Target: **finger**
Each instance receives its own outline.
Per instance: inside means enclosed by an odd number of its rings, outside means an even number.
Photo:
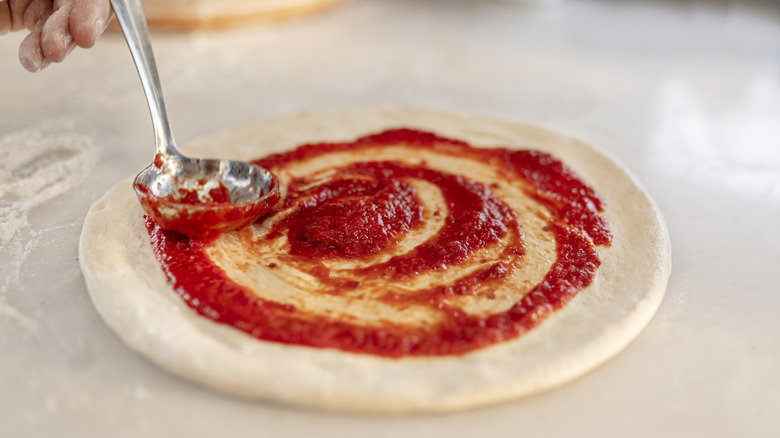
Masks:
[[[75,46],[69,31],[69,18],[71,10],[70,3],[63,3],[55,12],[50,15],[43,24],[40,45],[44,59],[53,62],[60,62],[72,51]]]
[[[52,2],[49,0],[31,0],[23,12],[23,24],[25,28],[32,29],[40,22],[52,13]]]
[[[11,31],[17,31],[25,28],[24,23],[24,13],[31,0],[7,0],[10,13],[11,21]]]
[[[32,30],[31,32],[22,42],[19,49],[19,59],[24,68],[31,72],[37,72],[46,67],[49,63],[44,57],[41,48],[41,34],[42,24]]]
[[[0,35],[4,35],[11,31],[11,8],[10,4],[6,1],[0,0]]]
[[[8,1],[0,0],[0,35],[4,35],[10,31],[12,26],[12,21],[10,9],[10,4]]]
[[[112,11],[109,0],[73,0],[70,16],[70,32],[75,43],[79,46],[85,48],[89,48],[93,46],[98,38],[105,30],[112,16]]]

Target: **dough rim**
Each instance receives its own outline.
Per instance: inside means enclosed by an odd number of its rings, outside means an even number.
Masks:
[[[243,333],[197,316],[171,289],[153,254],[141,217],[142,212],[128,178],[112,188],[92,206],[85,220],[79,246],[80,263],[90,297],[102,318],[128,346],[168,371],[216,389],[247,398],[264,399],[313,408],[359,412],[435,412],[457,410],[514,399],[555,387],[586,373],[623,350],[649,322],[661,302],[672,267],[668,233],[661,214],[642,187],[620,164],[583,142],[537,127],[516,122],[435,110],[391,107],[387,108],[334,110],[293,114],[231,128],[190,144],[184,151],[190,154],[249,159],[312,141],[348,141],[384,129],[405,126],[461,139],[477,146],[527,147],[551,152],[570,165],[607,200],[606,216],[615,231],[616,241],[611,248],[598,247],[603,263],[593,284],[578,294],[566,307],[520,338],[459,357],[392,359],[259,341]],[[231,145],[217,151],[213,145]]]

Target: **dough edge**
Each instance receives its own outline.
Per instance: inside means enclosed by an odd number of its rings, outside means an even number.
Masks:
[[[668,233],[660,213],[642,187],[620,164],[582,142],[532,125],[446,111],[395,107],[304,112],[237,126],[191,143],[185,150],[187,154],[247,159],[281,151],[309,142],[347,141],[386,129],[404,127],[427,130],[482,146],[525,147],[549,151],[567,163],[603,195],[607,203],[606,215],[616,233],[612,248],[599,247],[602,265],[593,284],[578,294],[565,308],[553,314],[535,329],[520,338],[459,357],[392,359],[259,341],[243,333],[198,316],[172,290],[154,256],[141,218],[142,212],[131,187],[132,177],[117,184],[92,206],[85,220],[79,246],[80,263],[91,299],[100,316],[128,346],[170,372],[221,391],[244,397],[328,410],[393,413],[451,411],[515,399],[555,387],[584,374],[622,351],[645,327],[661,302],[672,266]],[[634,237],[629,246],[623,237]]]

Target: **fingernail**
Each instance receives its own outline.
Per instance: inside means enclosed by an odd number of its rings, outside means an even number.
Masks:
[[[44,63],[44,59],[40,45],[40,41],[35,34],[31,34],[26,38],[24,39],[20,45],[18,55],[19,53],[19,61],[25,69],[31,72],[36,72],[45,67]]]
[[[23,67],[27,70],[34,73],[39,72],[48,66],[51,63],[42,59],[42,57],[32,57],[21,55],[19,59]]]

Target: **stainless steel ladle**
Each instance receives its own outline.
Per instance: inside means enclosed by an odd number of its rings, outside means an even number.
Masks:
[[[182,155],[175,144],[165,107],[148,28],[140,0],[110,0],[131,53],[143,86],[154,129],[156,155],[153,163],[143,170],[134,180],[134,187],[144,208],[160,226],[190,235],[226,231],[237,228],[267,212],[279,198],[278,181],[271,173],[261,167],[242,161],[215,159],[193,159]],[[214,193],[229,193],[229,200],[216,198]]]

